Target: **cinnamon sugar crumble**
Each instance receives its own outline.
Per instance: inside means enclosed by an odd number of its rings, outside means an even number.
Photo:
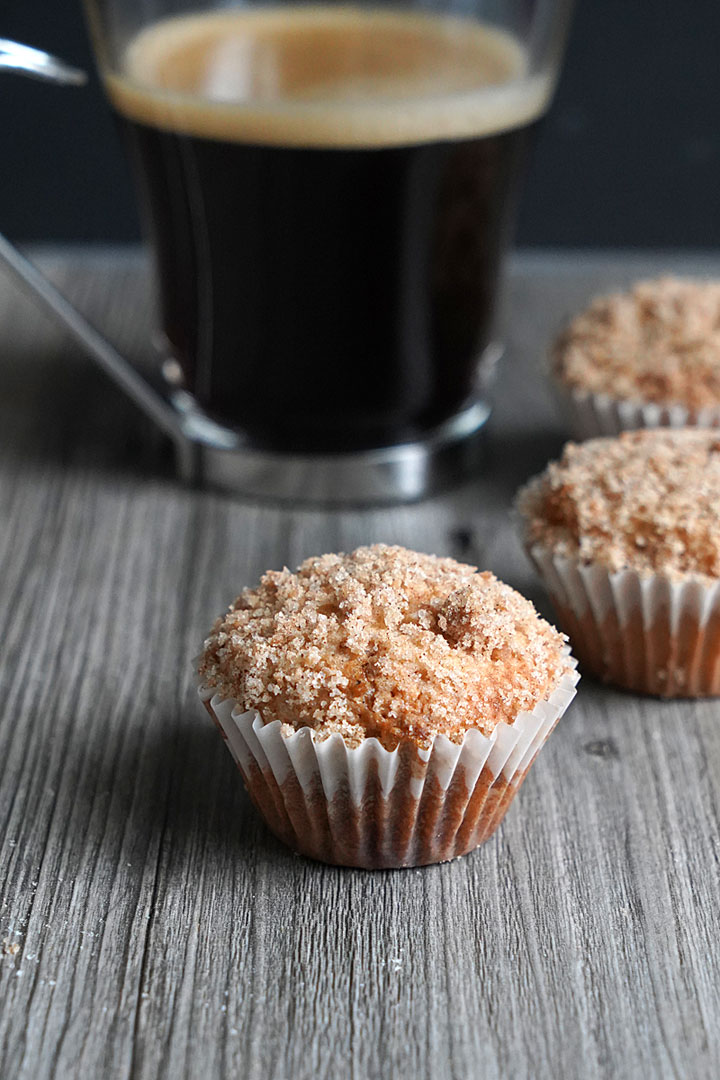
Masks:
[[[669,276],[636,284],[629,292],[612,294],[595,300],[586,311],[573,320],[555,346],[554,369],[564,384],[575,390],[607,394],[616,399],[645,401],[664,405],[681,404],[691,411],[720,405],[720,282],[687,280]]]
[[[619,438],[597,438],[581,444],[568,443],[559,462],[553,463],[520,492],[517,503],[527,522],[527,539],[563,555],[603,564],[613,572],[628,566],[641,573],[660,571],[673,578],[689,574],[720,579],[720,434],[703,429],[654,429],[623,433]]]
[[[295,728],[309,725],[321,739],[339,731],[350,746],[374,735],[390,750],[405,739],[427,747],[438,732],[457,742],[470,727],[489,734],[501,720],[512,723],[520,711],[529,710],[550,694],[569,667],[562,635],[538,616],[530,602],[490,574],[450,559],[415,553],[400,547],[377,545],[360,548],[348,555],[330,554],[306,560],[297,571],[266,572],[257,588],[246,589],[216,625],[207,641],[199,672],[205,682],[246,709],[258,708],[266,723],[276,719]]]

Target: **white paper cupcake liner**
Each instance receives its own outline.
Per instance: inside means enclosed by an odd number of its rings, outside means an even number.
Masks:
[[[440,735],[426,751],[406,742],[390,752],[375,738],[367,738],[359,747],[348,747],[339,733],[320,741],[308,727],[290,732],[277,720],[264,725],[258,711],[242,711],[233,700],[223,698],[201,683],[199,695],[220,731],[242,775],[249,794],[271,830],[293,850],[324,862],[368,868],[415,866],[452,859],[471,850],[487,839],[499,824],[537,753],[574,697],[578,677],[572,657],[572,667],[546,701],[519,715],[513,724],[499,723],[489,737],[470,729],[459,745]]]
[[[665,406],[648,402],[615,399],[605,393],[582,392],[565,386],[554,377],[553,381],[565,415],[574,438],[579,441],[594,437],[619,435],[622,431],[663,427],[679,428],[686,427],[720,427],[720,408],[704,408],[691,411],[681,405]]]
[[[561,628],[566,632],[582,670],[623,688],[664,697],[702,697],[720,695],[720,582],[698,577],[675,581],[662,574],[640,574],[628,568],[613,573],[599,564],[583,564],[578,560],[555,554],[537,543],[526,548],[551,597]]]

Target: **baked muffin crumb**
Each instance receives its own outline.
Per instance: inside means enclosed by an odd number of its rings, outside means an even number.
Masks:
[[[549,695],[570,667],[564,637],[538,616],[530,602],[490,574],[452,560],[379,544],[344,555],[330,554],[306,560],[294,574],[288,570],[266,572],[257,588],[246,589],[217,623],[206,643],[199,671],[204,682],[245,709],[257,708],[266,723],[278,719],[292,730],[309,725],[320,739],[338,731],[351,747],[368,737],[376,737],[390,750],[404,739],[426,748],[439,732],[459,743],[470,727],[489,735],[501,720],[508,723]]]
[[[600,297],[571,322],[556,344],[553,359],[554,370],[562,383],[576,391],[607,395],[618,400],[637,400],[666,406],[683,405],[692,414],[703,408],[720,406],[720,282],[665,277],[639,282],[629,291]]]
[[[645,430],[625,433],[616,438],[596,438],[580,444],[568,443],[559,461],[551,464],[518,495],[518,506],[526,521],[527,542],[538,543],[560,555],[579,559],[585,563],[599,562],[613,572],[628,567],[642,573],[661,572],[674,579],[689,575],[720,579],[720,433],[691,428]]]

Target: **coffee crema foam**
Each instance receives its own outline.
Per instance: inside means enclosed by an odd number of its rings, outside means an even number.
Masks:
[[[171,18],[148,26],[131,41],[123,57],[121,73],[105,72],[106,86],[115,108],[126,118],[164,130],[200,137],[255,144],[306,147],[378,147],[483,137],[527,125],[543,112],[553,88],[548,73],[529,75],[527,52],[511,34],[466,18],[346,7],[313,7],[242,9]]]

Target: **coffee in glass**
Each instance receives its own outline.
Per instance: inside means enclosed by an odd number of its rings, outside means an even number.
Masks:
[[[478,401],[481,361],[491,339],[500,258],[509,237],[518,164],[528,130],[547,106],[556,72],[564,0],[548,5],[535,0],[476,0],[469,15],[414,8],[347,6],[220,7],[212,1],[188,14],[182,0],[154,0],[149,4],[88,1],[106,87],[131,151],[156,261],[164,336],[176,381],[199,414],[236,433],[252,448],[276,452],[331,453],[395,446],[428,438]]]

